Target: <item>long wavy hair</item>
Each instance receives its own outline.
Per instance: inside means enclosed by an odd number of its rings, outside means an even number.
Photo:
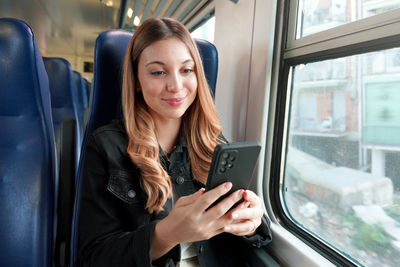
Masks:
[[[141,185],[148,197],[146,207],[150,213],[162,211],[165,203],[172,194],[172,185],[170,177],[161,164],[159,156],[159,146],[155,130],[155,124],[140,90],[140,85],[138,81],[138,65],[142,51],[147,47],[155,42],[171,38],[176,38],[183,42],[188,48],[194,61],[198,87],[196,96],[194,101],[184,114],[182,120],[182,126],[187,142],[192,174],[195,179],[205,184],[214,148],[217,144],[223,142],[219,138],[222,129],[204,72],[201,58],[196,45],[186,28],[179,22],[170,18],[149,18],[135,32],[128,47],[124,62],[122,92],[122,102],[125,126],[129,139],[127,151],[133,163],[137,165],[141,173]]]

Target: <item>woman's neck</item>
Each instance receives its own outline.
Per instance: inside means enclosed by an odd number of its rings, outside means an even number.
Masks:
[[[179,137],[180,128],[181,124],[181,118],[177,119],[155,119],[156,134],[158,141],[158,142],[162,149],[165,154],[169,154],[173,151],[174,147],[176,144]]]

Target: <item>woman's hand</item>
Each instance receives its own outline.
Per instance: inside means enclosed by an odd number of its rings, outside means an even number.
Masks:
[[[255,234],[256,230],[261,223],[261,219],[263,215],[262,202],[260,198],[253,192],[247,189],[243,194],[244,201],[229,213],[230,218],[233,220],[232,224],[228,225],[224,227],[224,231],[240,236],[244,236],[245,235],[250,236]]]
[[[252,194],[247,193],[246,208],[239,209],[238,207],[232,210],[238,217],[233,216],[232,212],[228,212],[231,207],[243,197],[246,199],[244,194],[245,190],[239,190],[234,192],[211,208],[209,208],[218,198],[230,191],[232,185],[229,181],[211,190],[206,192],[203,188],[191,195],[179,198],[168,216],[156,224],[153,236],[152,255],[153,260],[162,256],[179,243],[187,242],[191,242],[208,239],[225,231],[240,235],[242,232],[246,234],[251,232],[244,228],[241,221],[246,220],[254,220],[257,224],[257,219],[254,215],[249,215],[247,210],[255,210],[251,206],[256,206],[257,200],[254,193]]]

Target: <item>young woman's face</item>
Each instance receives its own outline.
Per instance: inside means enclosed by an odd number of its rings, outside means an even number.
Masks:
[[[149,108],[149,110],[154,119],[180,119],[185,112],[195,99],[197,91],[197,78],[195,72],[195,63],[187,47],[183,42],[176,38],[171,38],[158,41],[145,48],[140,55],[138,66],[138,78],[144,99]]]

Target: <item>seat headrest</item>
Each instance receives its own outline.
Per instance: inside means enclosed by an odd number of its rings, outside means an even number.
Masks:
[[[37,89],[43,90],[45,95],[49,96],[48,87],[49,87],[47,74],[44,70],[43,62],[34,38],[32,30],[29,26],[22,21],[10,18],[1,18],[1,24],[0,61],[0,80],[4,89],[8,88],[8,90],[2,90],[0,98],[9,100],[0,106],[0,113],[7,112],[11,110],[16,110],[17,106],[21,108],[20,112],[32,112],[32,110],[37,108],[36,104],[33,102],[35,91],[25,90],[29,86],[35,85]]]
[[[77,101],[77,97],[76,95],[72,69],[70,64],[66,59],[55,57],[44,57],[43,60],[48,74],[51,96],[52,114],[54,126],[54,130],[56,135],[56,140],[59,140],[59,134],[61,123],[63,118],[73,118],[77,121],[77,125],[81,125],[81,121],[78,114]],[[78,127],[78,134],[77,138],[80,143],[81,137],[81,132]]]
[[[97,38],[95,46],[95,54],[93,88],[89,118],[87,129],[88,133],[90,133],[97,128],[113,121],[114,120],[122,118],[121,107],[121,95],[122,73],[124,59],[126,51],[133,34],[129,32],[121,30],[111,30],[101,33]]]
[[[195,41],[199,50],[202,59],[205,75],[214,98],[215,95],[216,84],[218,72],[218,53],[216,47],[211,43],[205,40],[199,39],[195,39]]]
[[[70,88],[74,88],[74,83],[71,66],[69,62],[63,58],[51,57],[44,57],[43,59],[45,64],[46,70],[48,73],[49,78],[52,102],[52,108],[58,108],[67,107],[73,110],[73,102],[71,96],[71,92]]]

